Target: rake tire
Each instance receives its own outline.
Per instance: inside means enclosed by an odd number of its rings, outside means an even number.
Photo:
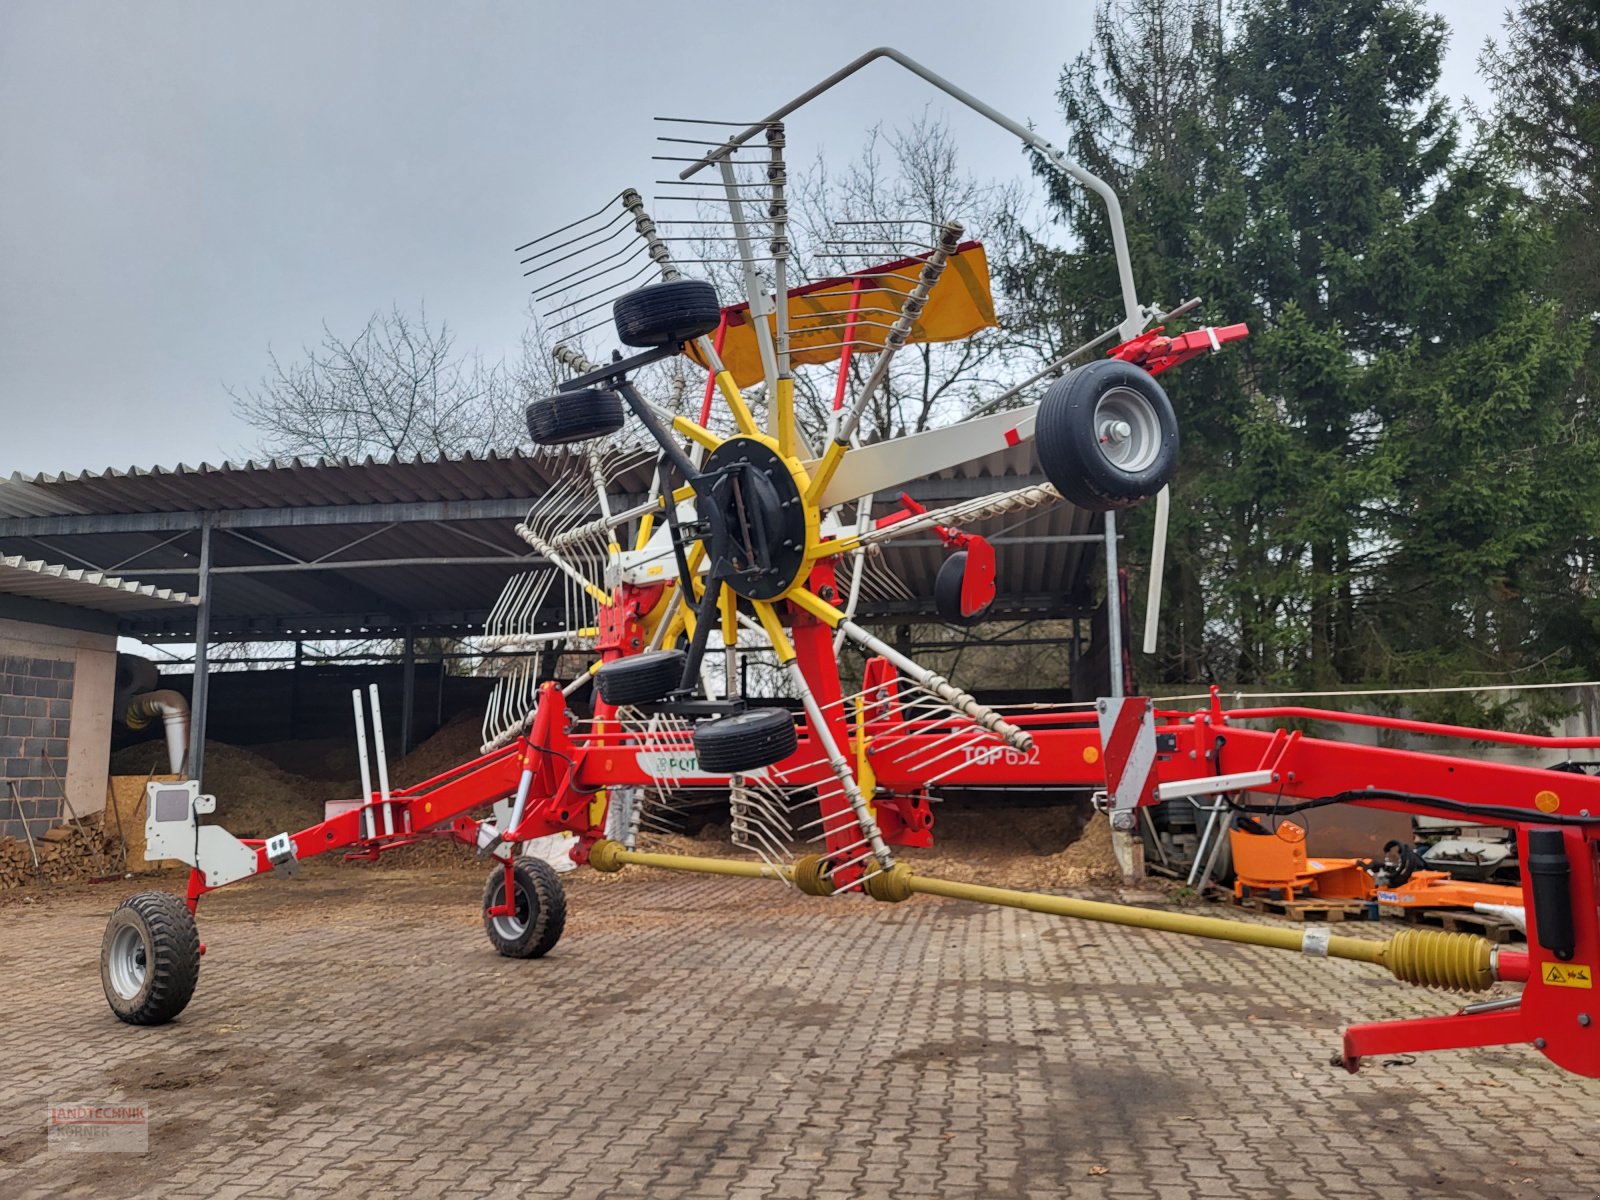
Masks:
[[[1041,402],[1036,418],[1035,443],[1039,461],[1050,481],[1068,502],[1088,511],[1102,512],[1127,508],[1158,493],[1169,482],[1176,468],[1179,439],[1177,420],[1170,400],[1155,378],[1138,366],[1109,358],[1077,368],[1052,385]],[[1127,443],[1108,450],[1101,440],[1101,425],[1114,418],[1125,418],[1133,431]]]
[[[146,891],[125,899],[113,912],[103,937],[100,966],[103,988],[110,1007],[119,1020],[132,1025],[153,1026],[167,1023],[183,1011],[192,997],[198,981],[201,951],[195,919],[182,899],[168,892]]]
[[[540,446],[561,446],[611,435],[623,429],[626,419],[623,401],[618,394],[607,389],[590,388],[566,392],[530,402],[525,412],[530,439]]]
[[[989,604],[970,615],[962,613],[962,593],[968,556],[967,550],[960,550],[945,559],[936,575],[934,593],[935,608],[941,619],[947,623],[965,626],[975,625],[985,619]]]
[[[524,855],[513,860],[513,872],[517,911],[515,917],[492,917],[487,910],[502,903],[505,885],[505,870],[498,866],[491,871],[484,890],[483,902],[485,931],[498,954],[508,958],[531,959],[543,957],[556,945],[563,933],[567,914],[564,888],[554,867],[541,858]]]
[[[714,331],[721,322],[721,306],[714,286],[705,281],[684,279],[662,283],[639,289],[617,299],[612,307],[618,337],[626,346],[655,348],[679,345]]]
[[[601,700],[616,706],[650,704],[661,700],[680,687],[687,658],[685,651],[673,649],[651,651],[615,660],[600,667],[595,674],[595,683]]]
[[[797,734],[793,714],[781,708],[755,708],[733,715],[702,722],[693,729],[693,741],[700,769],[711,774],[737,774],[778,763],[797,750]]]

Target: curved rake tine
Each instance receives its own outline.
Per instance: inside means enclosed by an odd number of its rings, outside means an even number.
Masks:
[[[1143,649],[1145,654],[1152,654],[1156,651],[1170,509],[1170,486],[1164,486],[1157,495],[1153,530]]]

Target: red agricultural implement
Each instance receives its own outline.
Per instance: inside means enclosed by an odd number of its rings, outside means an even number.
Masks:
[[[1057,503],[1109,514],[1163,493],[1176,465],[1177,419],[1156,374],[1244,335],[1242,325],[1169,336],[1150,323],[1180,315],[1138,302],[1115,195],[1035,135],[893,51],[876,51],[750,129],[683,160],[685,182],[708,169],[719,175],[729,218],[717,224],[746,286],[744,303],[724,308],[711,282],[685,278],[639,193],[525,247],[532,272],[562,271],[553,289],[589,287],[617,266],[572,267],[585,249],[612,257],[617,222],[660,282],[619,295],[611,307],[617,339],[634,352],[594,363],[569,346],[555,353],[572,377],[528,408],[529,432],[561,477],[517,529],[534,553],[495,607],[483,644],[492,653],[578,643],[593,651],[593,666],[564,683],[536,678],[526,656],[511,662],[488,711],[482,756],[413,788],[390,789],[377,725],[378,787],[317,825],[255,842],[198,819],[216,806],[195,784],[151,784],[147,854],[192,865],[186,897],[144,892],[115,912],[102,949],[102,977],[112,1009],[128,1023],[163,1024],[184,1009],[197,983],[200,949],[194,914],[206,892],[332,851],[371,857],[426,837],[452,837],[491,861],[482,914],[493,948],[512,958],[542,958],[562,935],[566,900],[551,864],[518,849],[550,833],[573,835],[572,860],[608,872],[635,865],[775,880],[811,895],[892,903],[930,894],[1368,962],[1414,984],[1472,992],[1515,983],[1522,989],[1441,1017],[1351,1028],[1344,1061],[1400,1051],[1528,1041],[1566,1069],[1600,1075],[1589,1008],[1591,969],[1598,959],[1594,834],[1600,815],[1600,779],[1316,739],[1257,724],[1288,719],[1372,724],[1384,720],[1296,709],[1162,711],[1146,700],[1104,699],[1095,711],[990,706],[873,635],[853,615],[885,542],[930,529],[953,551],[938,579],[939,611],[953,622],[979,619],[995,594],[993,548],[968,526]],[[1116,327],[983,406],[987,409],[1050,377],[1041,400],[912,434],[863,441],[858,434],[905,346],[966,338],[996,323],[981,248],[952,220],[934,225],[918,252],[791,290],[782,120],[801,103],[878,57],[889,57],[1005,128],[1108,204],[1125,316]],[[915,874],[894,850],[932,843],[934,795],[948,788],[1078,788],[1101,793],[1115,829],[1132,831],[1140,807],[1187,796],[1221,797],[1239,812],[1280,816],[1339,801],[1513,825],[1522,847],[1529,950],[1509,952],[1470,935],[1409,928],[1383,941],[943,881]],[[871,503],[925,476],[1031,442],[1049,483],[999,491],[928,512],[911,501],[875,518]],[[637,844],[652,815],[684,795],[726,796],[743,861],[650,853]],[[814,449],[796,412],[796,369],[832,366],[835,401]],[[696,421],[675,395],[646,399],[651,367],[671,361],[705,368],[707,389]],[[656,481],[644,503],[614,505],[606,480],[619,458],[636,466],[643,441]],[[860,686],[843,684],[838,654],[847,643],[866,657]],[[1396,729],[1488,740],[1507,736],[1397,722]],[[559,583],[566,627],[550,630],[547,601]],[[1521,739],[1552,751],[1600,742]],[[745,685],[754,662],[766,683]],[[1102,346],[1106,356],[1066,369]]]

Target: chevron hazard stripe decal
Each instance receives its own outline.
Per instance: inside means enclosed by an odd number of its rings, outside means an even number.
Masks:
[[[1155,784],[1157,746],[1152,706],[1145,697],[1102,699],[1099,703],[1099,725],[1110,806],[1113,811],[1131,810],[1150,796]]]

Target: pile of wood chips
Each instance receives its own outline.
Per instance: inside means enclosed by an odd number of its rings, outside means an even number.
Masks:
[[[42,883],[72,883],[121,876],[125,869],[123,844],[115,832],[103,826],[99,813],[73,823],[32,831],[31,839],[8,837],[0,841],[0,891]]]

